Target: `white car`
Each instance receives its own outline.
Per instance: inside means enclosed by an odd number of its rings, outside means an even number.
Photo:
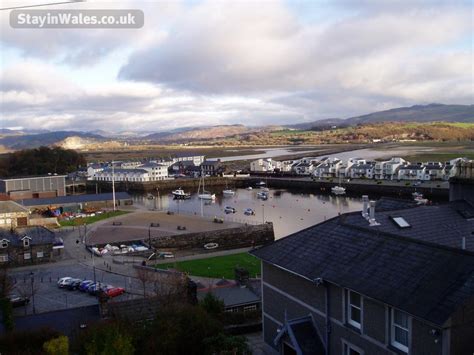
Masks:
[[[64,288],[70,281],[71,279],[72,281],[72,277],[64,277],[60,279],[59,279],[57,283],[57,286],[60,288]]]

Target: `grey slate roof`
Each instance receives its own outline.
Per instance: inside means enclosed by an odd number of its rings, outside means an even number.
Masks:
[[[231,307],[248,304],[252,304],[260,302],[260,297],[253,292],[247,288],[242,288],[238,286],[232,287],[226,287],[214,288],[210,290],[213,295],[223,301],[226,307]],[[198,291],[198,299],[204,298],[209,291]]]
[[[42,245],[49,244],[58,245],[62,244],[62,239],[56,236],[56,234],[45,227],[36,226],[34,227],[17,228],[13,232],[8,229],[0,229],[0,240],[5,239],[9,241],[11,246],[23,246],[22,238],[26,236],[31,237],[30,244],[33,245]]]
[[[321,278],[329,282],[355,291],[370,298],[375,299],[439,326],[443,325],[453,312],[465,302],[474,297],[474,253],[435,244],[435,240],[447,241],[452,237],[461,238],[455,233],[463,228],[471,232],[474,222],[466,220],[455,209],[459,207],[470,207],[457,202],[448,206],[426,206],[402,210],[376,213],[376,219],[381,223],[381,227],[370,227],[358,212],[346,214],[301,231],[252,252],[256,256],[266,262],[286,269],[310,280]],[[387,216],[391,214],[404,216],[413,228],[399,229]],[[442,229],[443,220],[448,226]]]
[[[28,212],[28,209],[17,203],[12,201],[0,201],[0,214],[9,213]]]
[[[26,199],[21,201],[24,206],[52,205],[57,205],[79,203],[91,202],[108,201],[112,201],[113,199],[112,193],[103,193],[101,194],[90,194],[80,195],[62,196],[50,198],[46,198]],[[116,200],[127,200],[132,198],[127,192],[116,192]]]
[[[410,200],[397,198],[385,197],[383,197],[376,201],[376,211],[384,211],[397,210],[416,207],[419,206],[414,200]]]

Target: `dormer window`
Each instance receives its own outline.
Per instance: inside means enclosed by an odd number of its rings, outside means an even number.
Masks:
[[[9,243],[10,242],[6,239],[2,239],[0,242],[0,247],[3,248],[7,248]]]
[[[26,235],[23,239],[22,237],[23,243],[23,245],[25,248],[30,246],[30,239],[32,238],[27,237]]]

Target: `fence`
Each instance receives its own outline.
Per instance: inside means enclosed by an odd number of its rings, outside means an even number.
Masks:
[[[184,215],[200,217],[211,220],[212,221],[216,218],[222,219],[226,222],[230,222],[243,224],[256,225],[263,224],[263,222],[261,221],[253,220],[249,218],[249,219],[236,218],[231,215],[233,214],[223,214],[225,215],[217,214],[211,214],[203,213],[203,214],[193,211],[182,210],[180,209],[179,211],[175,210],[169,212],[171,212],[180,215]]]

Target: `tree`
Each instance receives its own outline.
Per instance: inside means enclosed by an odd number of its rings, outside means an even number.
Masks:
[[[13,288],[13,283],[10,276],[8,274],[8,270],[7,265],[0,267],[0,310],[2,321],[4,326],[7,331],[12,331],[14,327],[13,312],[11,303],[9,297],[11,292]]]
[[[231,336],[220,333],[216,335],[203,340],[206,350],[206,354],[233,355],[243,355],[252,354],[246,342],[246,338],[242,336]]]
[[[220,300],[216,297],[210,292],[208,292],[204,298],[199,302],[200,306],[209,314],[217,318],[220,318],[224,312],[224,308],[225,308],[224,302]]]
[[[89,328],[80,338],[77,343],[79,348],[77,352],[81,354],[94,355],[129,355],[134,354],[135,350],[133,344],[133,338],[130,329],[130,325],[117,321],[108,321],[106,322],[99,323]]]

